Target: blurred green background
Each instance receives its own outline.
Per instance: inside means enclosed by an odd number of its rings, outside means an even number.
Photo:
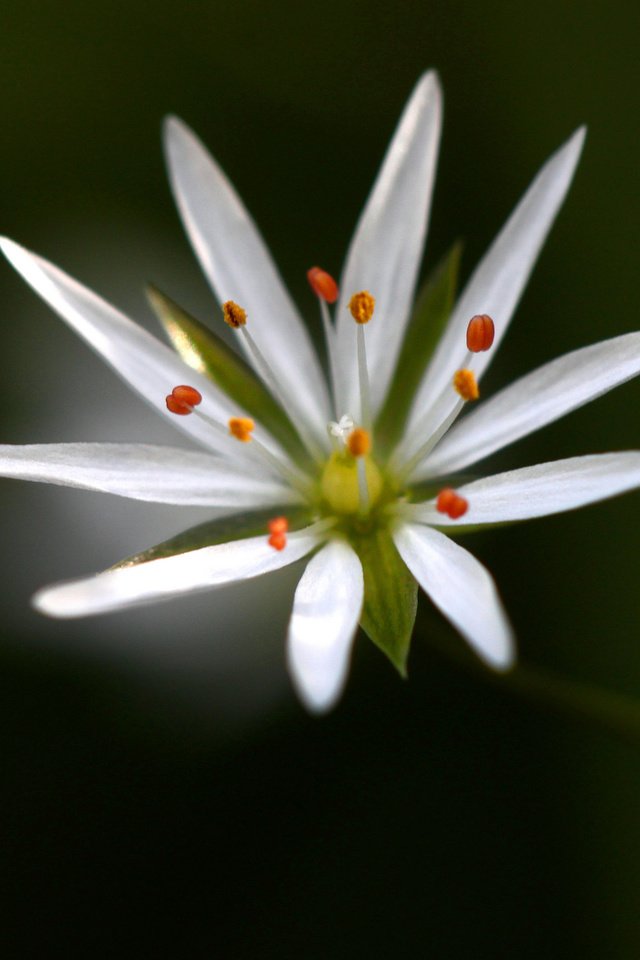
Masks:
[[[148,610],[71,624],[47,622],[29,610],[29,596],[42,583],[100,568],[194,522],[188,514],[71,491],[4,481],[0,489],[4,547],[2,680],[3,852],[8,956],[101,955],[260,957],[635,958],[640,952],[639,896],[640,706],[638,495],[466,541],[495,574],[516,628],[525,671],[504,684],[475,668],[460,642],[422,602],[407,682],[401,682],[376,650],[359,637],[347,696],[328,719],[310,719],[295,702],[283,669],[283,635],[296,573]],[[465,240],[464,273],[468,273],[542,162],[581,122],[590,125],[584,160],[486,386],[488,392],[561,352],[637,328],[640,7],[635,2],[363,2],[71,2],[5,1],[0,16],[0,100],[4,134],[0,187],[1,230],[57,263],[153,328],[141,289],[151,279],[204,319],[212,316],[212,302],[173,211],[159,148],[160,118],[173,111],[192,124],[225,167],[258,221],[302,309],[318,323],[303,273],[315,261],[337,273],[350,235],[404,100],[423,69],[437,66],[445,89],[445,126],[427,259],[432,265],[457,237]],[[117,439],[173,442],[173,438],[59,322],[7,267],[2,267],[1,411],[4,441]],[[639,445],[639,384],[630,384],[493,459],[498,468]]]

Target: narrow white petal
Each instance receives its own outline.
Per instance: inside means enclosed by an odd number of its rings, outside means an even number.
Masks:
[[[441,127],[442,99],[438,77],[432,71],[421,78],[408,101],[352,240],[341,282],[341,294],[337,309],[336,365],[339,376],[337,412],[358,411],[358,402],[355,324],[348,310],[348,303],[354,293],[366,289],[376,297],[375,315],[366,328],[367,354],[370,376],[373,413],[379,409],[384,399],[394,370],[409,314],[422,253],[428,220]]]
[[[617,495],[640,486],[640,451],[629,451],[585,456],[544,463],[487,477],[458,488],[458,492],[468,500],[469,508],[463,520],[453,520],[437,512],[433,502],[411,508],[411,519],[440,526],[494,523],[522,520],[567,511]]]
[[[299,496],[288,487],[272,479],[204,453],[176,448],[137,444],[101,443],[67,443],[40,445],[0,445],[0,476],[105,492],[144,501],[196,506],[227,507],[241,509],[299,502]]]
[[[495,342],[489,351],[475,355],[472,366],[478,379],[494,357],[498,344],[504,335],[543,244],[571,183],[584,141],[585,131],[582,127],[547,161],[476,269],[456,304],[444,334],[416,394],[408,424],[408,433],[416,438],[414,449],[420,445],[420,430],[437,398],[450,383],[466,354],[466,328],[472,315],[486,313],[493,318],[496,330]],[[451,409],[458,400],[455,392],[451,389]]]
[[[640,333],[631,333],[579,349],[546,364],[509,385],[490,399],[480,402],[472,411],[456,424],[414,474],[418,479],[459,470],[482,459],[596,398],[640,373]]]
[[[319,712],[329,709],[337,700],[345,684],[353,638],[357,627],[363,602],[364,588],[362,567],[357,556],[349,545],[341,541],[331,541],[309,562],[296,591],[288,636],[288,664],[294,684],[302,700],[310,710]]]
[[[267,544],[267,535],[203,548],[162,559],[106,571],[93,576],[44,588],[33,597],[33,604],[37,610],[52,617],[71,618],[97,614],[193,592],[223,584],[252,578],[287,566],[309,553],[321,541],[324,528],[317,524],[288,536],[288,543],[284,550],[278,552]]]
[[[307,332],[283,283],[256,226],[226,177],[194,133],[179,119],[172,117],[166,121],[164,135],[165,150],[172,190],[188,236],[205,274],[220,302],[235,300],[248,312],[248,329],[274,373],[294,420],[313,432],[316,442],[327,448],[326,425],[330,418],[328,394],[321,368]],[[240,344],[246,349],[244,338],[239,337]],[[255,362],[249,352],[248,361]]]
[[[6,238],[1,238],[0,247],[13,266],[42,298],[135,390],[173,424],[206,446],[231,457],[237,456],[233,441],[218,433],[196,415],[177,416],[167,412],[165,398],[176,385],[187,383],[196,387],[203,396],[202,411],[223,423],[240,412],[212,382],[186,365],[174,352],[105,301],[47,261]]]
[[[406,523],[395,532],[394,539],[400,554],[410,570],[434,603],[456,627],[483,660],[494,669],[503,670],[511,666],[515,656],[512,631],[501,603],[493,580],[488,572],[470,553],[443,534],[429,527]]]

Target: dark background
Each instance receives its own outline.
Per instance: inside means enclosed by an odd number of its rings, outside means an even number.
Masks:
[[[377,651],[359,637],[348,692],[335,712],[322,721],[306,717],[287,686],[282,640],[296,572],[162,607],[69,624],[45,621],[29,609],[29,597],[42,583],[98,569],[193,522],[193,514],[90,494],[5,481],[0,488],[3,532],[2,826],[8,956],[103,955],[259,957],[635,958],[639,951],[640,650],[638,644],[638,495],[478,537],[467,543],[495,573],[517,631],[524,669],[502,683],[473,666],[461,643],[422,603],[407,683],[399,680]],[[162,115],[176,111],[193,125],[227,169],[267,237],[298,302],[317,324],[303,271],[317,261],[338,274],[346,244],[404,100],[423,69],[437,66],[445,89],[444,135],[427,259],[431,263],[462,236],[466,276],[544,159],[583,121],[590,131],[578,175],[486,386],[489,391],[561,352],[637,328],[640,7],[635,2],[324,2],[5,2],[0,15],[1,230],[58,263],[146,324],[152,324],[141,288],[149,278],[204,318],[213,304],[172,209],[159,148]],[[5,267],[1,268],[0,400],[4,441],[174,439]],[[638,445],[638,385],[630,384],[506,452],[494,462],[501,467]]]

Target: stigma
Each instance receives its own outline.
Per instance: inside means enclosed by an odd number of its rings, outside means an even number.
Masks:
[[[436,501],[436,510],[441,513],[448,515],[450,519],[458,519],[464,515],[468,510],[469,505],[467,500],[458,494],[451,488],[444,488],[438,495]]]
[[[280,516],[268,521],[268,527],[270,535],[268,539],[268,544],[274,549],[279,551],[283,550],[286,546],[287,541],[286,534],[288,530],[288,521],[286,517]]]
[[[338,299],[339,293],[339,289],[337,283],[330,274],[319,267],[315,266],[307,270],[307,278],[310,285],[315,294],[322,300],[327,303],[332,304]]]
[[[252,437],[251,435],[255,427],[255,423],[251,418],[243,417],[233,417],[228,420],[229,434],[241,442],[246,443],[251,441]]]
[[[367,291],[360,291],[352,296],[349,303],[349,309],[355,322],[362,325],[368,323],[371,319],[373,315],[375,306],[375,298]]]
[[[455,390],[464,401],[476,401],[479,397],[479,390],[474,373],[468,369],[460,369],[455,374],[453,378],[453,385]]]
[[[482,352],[489,350],[493,343],[495,335],[495,326],[492,319],[489,315],[483,314],[472,317],[468,325],[466,339],[468,350],[473,353]]]
[[[165,398],[167,409],[171,412],[178,415],[187,415],[192,413],[194,407],[201,403],[203,397],[198,390],[193,387],[186,385],[178,385],[172,391],[172,393]]]
[[[230,299],[223,304],[223,316],[224,322],[232,328],[237,329],[245,325],[247,321],[247,313],[243,308]]]

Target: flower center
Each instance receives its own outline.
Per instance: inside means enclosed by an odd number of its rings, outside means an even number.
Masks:
[[[368,511],[378,500],[383,490],[383,479],[380,469],[369,454],[357,457],[346,450],[342,452],[334,452],[325,465],[320,481],[321,493],[331,512],[342,515],[349,514],[361,514]],[[365,509],[362,498],[362,474],[366,480],[367,504]]]

